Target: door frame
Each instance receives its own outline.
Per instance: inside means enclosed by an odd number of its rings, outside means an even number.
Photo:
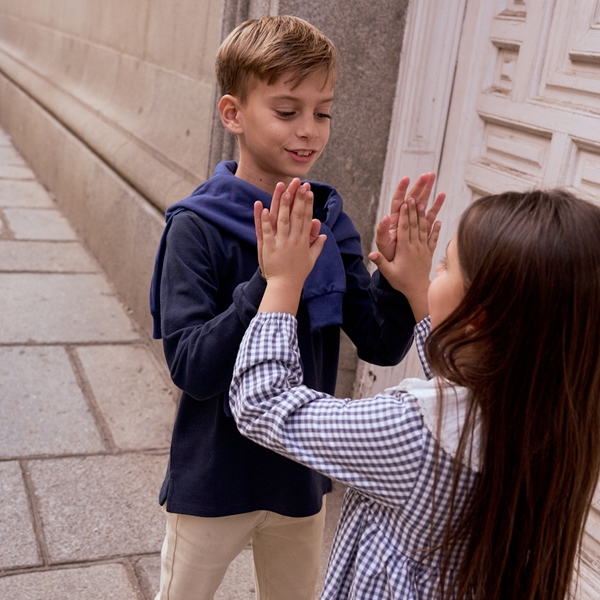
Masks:
[[[433,171],[438,172],[442,154],[454,84],[458,54],[467,0],[412,0],[408,6],[397,86],[376,223],[388,212],[393,192],[402,176],[408,175],[413,181],[422,173]],[[354,388],[354,397],[370,397],[388,387],[395,385],[405,376],[423,376],[415,351],[411,350],[406,359],[397,368],[379,367],[359,361]],[[441,217],[448,211],[444,207]],[[436,182],[436,189],[442,189]]]

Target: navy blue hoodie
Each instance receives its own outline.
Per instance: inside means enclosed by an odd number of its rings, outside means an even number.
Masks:
[[[213,176],[185,200],[170,207],[166,214],[167,224],[157,254],[150,298],[155,337],[161,337],[173,381],[182,392],[173,432],[169,464],[159,499],[161,504],[167,502],[167,511],[206,517],[222,516],[267,509],[291,517],[307,517],[321,510],[323,494],[331,490],[330,480],[241,436],[229,411],[228,392],[238,348],[247,326],[257,312],[266,284],[258,269],[252,207],[257,199],[270,206],[271,196],[235,176],[235,162],[219,163]],[[328,238],[324,250],[305,285],[297,317],[299,341],[305,384],[315,389],[334,394],[339,354],[340,325],[349,336],[362,359],[379,365],[397,365],[411,345],[414,321],[408,302],[377,271],[371,279],[362,259],[359,235],[342,208],[342,199],[333,187],[311,181],[315,199],[314,212]]]

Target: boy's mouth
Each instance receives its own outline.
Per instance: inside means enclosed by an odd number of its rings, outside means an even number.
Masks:
[[[314,151],[308,150],[298,150],[294,152],[300,156],[309,156]]]

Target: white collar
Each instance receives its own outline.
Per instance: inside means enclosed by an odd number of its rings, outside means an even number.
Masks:
[[[425,425],[442,448],[455,459],[468,405],[468,390],[464,387],[453,385],[444,380],[437,378],[427,381],[416,378],[405,378],[399,385],[385,390],[388,393],[401,391],[409,394],[415,398],[422,414]],[[476,471],[480,471],[480,462],[481,416],[479,410],[476,419],[473,435],[472,452],[466,451],[462,461],[464,465]],[[443,402],[442,427],[438,429],[439,408],[438,399],[438,389],[442,389]]]

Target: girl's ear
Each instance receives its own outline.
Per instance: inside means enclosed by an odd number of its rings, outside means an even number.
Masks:
[[[234,135],[238,135],[243,133],[243,129],[240,117],[240,104],[238,99],[230,95],[225,95],[219,100],[218,108],[222,122],[225,128]]]

